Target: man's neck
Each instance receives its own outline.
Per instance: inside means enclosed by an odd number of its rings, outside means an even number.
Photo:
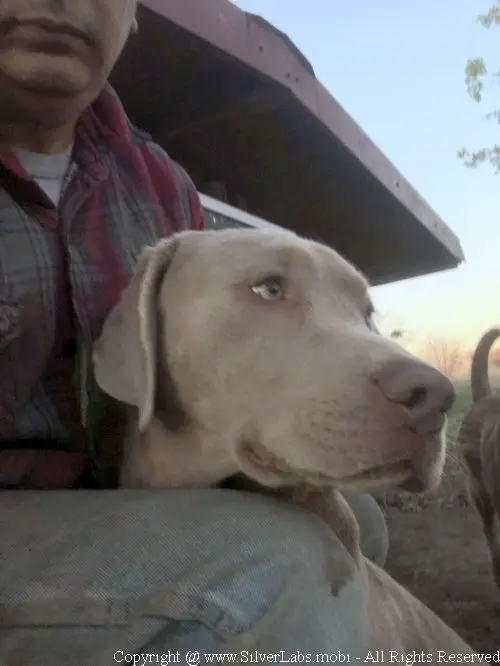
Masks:
[[[47,155],[61,153],[70,147],[73,139],[76,123],[69,123],[61,127],[48,128],[43,126],[30,123],[0,123],[0,142],[9,146]]]

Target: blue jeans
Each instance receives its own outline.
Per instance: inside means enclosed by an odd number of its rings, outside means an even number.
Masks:
[[[363,658],[369,648],[367,621],[359,576],[342,544],[322,520],[268,497],[227,490],[180,490],[158,491],[85,491],[39,492],[17,491],[0,493],[0,661],[1,665],[46,666],[101,666],[122,663],[166,663],[177,654],[183,664],[186,651],[199,651],[199,663],[207,663],[202,652],[233,652],[257,650],[266,653],[341,653]],[[368,557],[383,565],[387,549],[387,534],[382,514],[370,496],[346,495],[361,526],[361,545]],[[248,661],[241,652],[236,664]],[[156,662],[146,656],[156,654]]]

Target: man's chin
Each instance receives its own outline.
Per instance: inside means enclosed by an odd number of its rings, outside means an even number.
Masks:
[[[6,84],[12,92],[21,95],[34,96],[54,101],[74,100],[85,95],[92,83],[91,73],[84,64],[73,58],[49,56],[41,54],[37,56],[33,55],[29,58],[25,57],[14,67],[0,61],[2,86],[6,92],[5,88]]]

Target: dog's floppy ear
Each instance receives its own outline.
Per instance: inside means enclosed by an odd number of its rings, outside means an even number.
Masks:
[[[146,246],[141,253],[131,280],[105,322],[100,337],[95,344],[93,354],[94,367],[96,380],[101,389],[116,399],[138,408],[138,427],[141,432],[148,426],[153,415],[157,385],[158,321],[159,315],[157,301],[160,288],[178,243],[176,237],[161,241],[154,247]]]

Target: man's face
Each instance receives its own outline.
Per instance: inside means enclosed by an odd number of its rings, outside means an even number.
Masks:
[[[70,101],[79,100],[91,101],[97,94],[111,71],[135,23],[136,0],[0,0],[0,86],[37,96]]]

